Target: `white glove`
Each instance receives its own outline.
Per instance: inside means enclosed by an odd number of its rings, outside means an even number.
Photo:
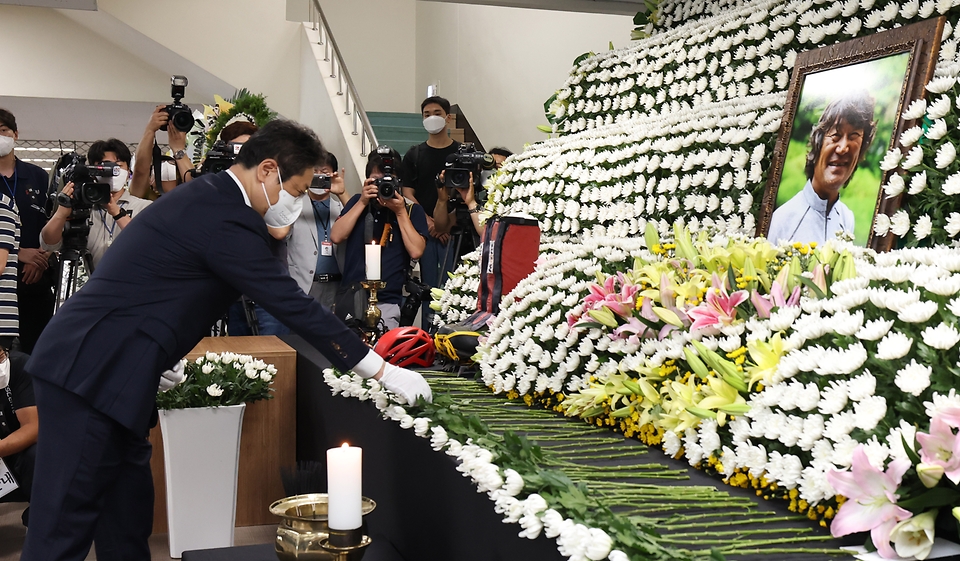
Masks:
[[[171,370],[166,370],[161,373],[159,384],[159,391],[162,392],[168,391],[185,380],[186,376],[184,370],[185,361],[183,360],[177,362]]]
[[[371,378],[380,372],[383,367],[383,374],[379,381],[382,386],[406,400],[407,404],[414,404],[419,396],[423,396],[428,401],[432,401],[432,393],[429,385],[421,375],[415,372],[398,367],[385,361],[375,351],[371,350],[352,370],[363,378]]]
[[[405,399],[408,404],[414,404],[421,395],[428,402],[432,402],[432,392],[430,387],[422,375],[416,372],[395,366],[389,363],[384,363],[384,372],[379,381],[382,386]]]

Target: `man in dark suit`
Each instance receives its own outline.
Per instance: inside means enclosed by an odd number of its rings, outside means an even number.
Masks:
[[[26,368],[34,378],[40,425],[31,522],[22,558],[27,561],[83,560],[96,533],[97,559],[149,560],[147,541],[152,526],[153,492],[149,464],[151,449],[146,440],[160,376],[198,343],[242,291],[320,350],[336,367],[374,378],[409,401],[432,395],[421,375],[385,363],[330,312],[303,292],[269,250],[267,226],[279,228],[292,224],[324,151],[315,133],[293,122],[277,120],[266,125],[246,143],[230,170],[196,179],[187,188],[174,190],[149,207],[118,239],[84,287],[67,301],[44,331]]]

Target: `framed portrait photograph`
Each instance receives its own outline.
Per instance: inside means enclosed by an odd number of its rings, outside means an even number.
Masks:
[[[925,85],[932,77],[944,21],[941,17],[869,36],[799,54],[794,68],[783,118],[760,211],[757,234],[765,236],[771,241],[822,242],[835,238],[840,231],[851,237],[856,245],[887,251],[893,243],[893,235],[878,237],[873,234],[873,223],[878,212],[893,214],[901,200],[884,198],[881,187],[891,172],[880,170],[880,162],[910,123],[904,123],[899,116],[913,100],[923,97]]]

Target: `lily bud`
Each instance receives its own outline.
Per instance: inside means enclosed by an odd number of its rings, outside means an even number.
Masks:
[[[918,475],[921,481],[926,488],[932,488],[936,486],[944,474],[944,466],[936,464],[920,463],[916,469]]]

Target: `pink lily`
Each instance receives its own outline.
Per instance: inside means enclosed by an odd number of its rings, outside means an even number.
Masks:
[[[736,307],[748,298],[748,291],[741,290],[729,295],[724,284],[715,273],[712,278],[712,287],[707,292],[705,303],[688,311],[688,316],[694,320],[690,330],[703,329],[718,333],[718,327],[732,324],[736,317]]]
[[[755,290],[751,292],[750,299],[757,311],[758,315],[761,319],[765,319],[769,318],[774,305],[772,301],[762,296],[758,291]]]
[[[769,294],[765,295],[760,295],[758,291],[751,292],[751,301],[757,310],[758,314],[761,318],[768,318],[773,309],[786,306],[798,306],[801,294],[801,288],[798,284],[787,299],[784,293],[783,288],[779,281],[775,280],[772,284]]]
[[[831,486],[848,499],[841,507],[831,525],[831,534],[836,537],[869,530],[873,543],[884,558],[896,558],[896,554],[890,543],[890,534],[897,522],[910,518],[912,513],[896,505],[899,497],[896,493],[904,474],[911,465],[910,460],[902,459],[892,461],[885,472],[874,467],[869,461],[862,445],[858,445],[852,454],[852,468],[844,471],[832,470],[825,475]]]
[[[937,413],[937,416],[953,428],[960,428],[960,407],[955,406],[942,409]]]
[[[926,464],[941,466],[946,477],[955,484],[960,483],[960,443],[960,435],[955,434],[949,424],[937,415],[931,421],[929,434],[918,432],[916,436],[921,448],[921,461]]]
[[[632,344],[638,344],[640,339],[648,336],[649,328],[645,324],[635,317],[631,317],[627,323],[614,330],[610,337],[615,340],[621,339],[625,339]]]
[[[617,276],[608,277],[602,286],[594,284],[589,287],[590,294],[585,297],[586,309],[597,309],[602,306],[608,308],[616,315],[626,318],[632,315],[635,294],[639,291],[639,286],[630,284],[622,273],[618,273]],[[619,283],[620,289],[616,289]]]

